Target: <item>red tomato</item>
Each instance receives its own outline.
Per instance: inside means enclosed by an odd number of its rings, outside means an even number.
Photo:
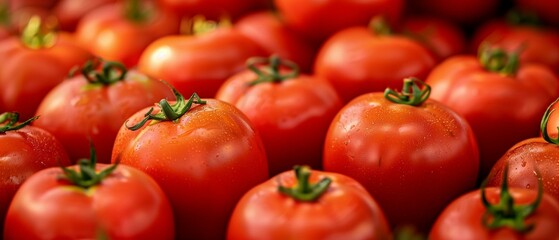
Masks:
[[[307,167],[296,166],[294,171],[286,171],[269,180],[254,187],[244,195],[237,205],[230,219],[227,234],[227,240],[274,239],[331,239],[335,238],[344,239],[391,239],[390,229],[382,210],[363,186],[353,179],[343,175],[329,172],[312,171]]]
[[[70,165],[70,161],[67,154],[59,141],[50,133],[42,129],[27,125],[38,118],[36,117],[32,118],[22,123],[18,123],[19,114],[15,113],[7,113],[0,114],[0,160],[0,170],[2,173],[0,176],[0,232],[3,232],[4,226],[4,220],[9,206],[17,190],[26,179],[34,173],[45,168]]]
[[[522,50],[520,57],[521,62],[539,63],[549,67],[559,74],[559,31],[552,28],[540,27],[536,27],[528,25],[513,25],[509,24],[504,21],[494,21],[486,23],[478,28],[474,34],[472,42],[472,50],[476,51],[484,44],[495,47],[499,47],[509,52],[516,51],[520,49]]]
[[[381,91],[388,87],[395,88],[400,86],[402,78],[413,76],[421,79],[426,77],[436,63],[436,59],[429,50],[416,41],[403,36],[380,33],[378,29],[375,31],[366,27],[354,27],[341,31],[330,37],[320,49],[315,62],[314,71],[316,75],[327,79],[334,85],[344,102],[348,102],[355,97],[365,93]]]
[[[426,232],[442,209],[454,198],[474,188],[479,167],[479,157],[474,135],[465,119],[439,102],[429,99],[429,89],[427,85],[421,92],[416,79],[405,79],[402,93],[396,94],[391,90],[387,90],[384,95],[380,92],[361,95],[345,105],[332,122],[325,140],[324,159],[324,170],[344,174],[360,182],[379,203],[392,226],[398,227],[406,225],[416,226],[420,231]]]
[[[559,202],[541,189],[538,192],[521,188],[510,188],[504,183],[501,188],[495,187],[483,188],[463,195],[448,205],[438,218],[429,235],[429,240],[465,239],[488,240],[506,239],[511,240],[527,240],[556,239],[559,235]],[[505,172],[502,179],[508,179]]]
[[[59,29],[66,31],[74,32],[80,20],[88,13],[95,9],[108,4],[117,2],[117,0],[90,0],[86,1],[76,0],[60,0],[52,10],[52,14],[57,17]]]
[[[180,20],[177,16],[153,7],[141,5],[138,0],[128,2],[136,5],[126,6],[121,2],[107,5],[94,10],[83,17],[76,29],[76,35],[79,42],[93,53],[98,56],[109,60],[122,62],[128,67],[132,67],[136,65],[140,56],[147,46],[157,39],[169,35],[178,33]]]
[[[417,40],[431,50],[437,57],[439,61],[443,60],[451,56],[465,52],[466,48],[466,39],[461,28],[454,24],[443,19],[429,16],[407,16],[405,19],[400,28],[402,29],[399,31],[408,36]]]
[[[262,58],[248,59],[248,69],[233,76],[223,83],[215,98],[231,103],[243,112],[261,135],[265,146],[269,167],[269,174],[272,176],[291,168],[295,165],[309,165],[313,168],[322,168],[322,153],[325,136],[331,121],[342,106],[341,101],[333,87],[325,79],[305,74],[299,74],[296,64],[290,61],[282,60],[277,56],[273,56],[268,59]],[[289,69],[280,70],[284,67]]]
[[[38,8],[49,9],[56,5],[59,0],[5,0],[5,1],[10,8],[10,11],[13,12],[19,10],[23,8]]]
[[[538,136],[538,128],[541,117],[548,105],[559,96],[559,82],[551,70],[542,65],[526,63],[517,65],[517,53],[508,56],[500,49],[488,49],[480,54],[480,59],[469,55],[451,57],[433,69],[426,81],[432,88],[432,98],[443,103],[464,117],[472,127],[476,136],[480,149],[481,158],[480,179],[484,179],[495,162],[511,147],[518,142],[527,138]]]
[[[373,0],[351,1],[325,0],[321,1],[309,0],[273,0],[274,4],[278,12],[287,25],[315,42],[320,43],[335,33],[343,29],[354,26],[366,26],[373,17],[382,15],[393,25],[398,23],[403,12],[405,0]]]
[[[535,13],[538,17],[547,23],[553,24],[555,25],[559,25],[559,6],[558,8],[556,0],[515,0],[515,6],[519,9],[523,11]]]
[[[473,26],[480,23],[497,14],[497,11],[500,5],[498,4],[502,1],[496,0],[454,0],[450,1],[446,0],[410,0],[408,3],[408,9],[415,14],[419,13],[420,14],[443,18],[449,21],[465,26]]]
[[[538,184],[537,180],[534,176],[537,172],[542,180],[543,187],[546,193],[559,201],[559,179],[556,177],[559,176],[559,139],[551,138],[548,132],[548,125],[554,127],[554,135],[557,136],[557,124],[549,124],[551,114],[557,107],[557,100],[549,106],[542,119],[541,128],[542,137],[536,137],[527,139],[520,142],[511,147],[495,164],[491,170],[488,181],[488,186],[498,186],[502,184],[503,179],[494,177],[502,175],[505,169],[508,168],[510,173],[506,180],[511,187],[530,189],[535,189]]]
[[[189,93],[196,92],[202,97],[214,97],[218,89],[228,77],[244,69],[246,59],[255,56],[264,56],[265,52],[254,42],[234,29],[227,27],[218,27],[216,30],[198,35],[183,35],[169,36],[158,39],[146,49],[139,60],[138,67],[140,71],[156,78],[163,79],[172,84],[180,93]]]
[[[183,16],[190,16],[201,15],[211,19],[216,20],[224,17],[227,18],[236,18],[244,15],[252,11],[266,6],[269,0],[156,0],[160,5],[176,12]]]
[[[33,174],[21,187],[16,194],[7,214],[4,235],[4,239],[147,239],[174,239],[174,227],[172,211],[169,201],[161,189],[153,179],[143,172],[131,167],[123,165],[116,165],[96,164],[94,151],[90,160],[82,159],[78,164],[68,168],[52,167]]]
[[[136,112],[149,106],[160,99],[173,97],[166,85],[135,70],[128,71],[121,63],[102,61],[89,61],[83,68],[82,73],[64,81],[58,85],[47,94],[39,106],[36,114],[41,116],[41,121],[36,122],[35,126],[48,130],[62,142],[72,161],[75,162],[79,159],[89,156],[89,141],[93,142],[97,149],[99,162],[108,164],[111,160],[112,150],[117,133],[126,119]]]
[[[30,24],[25,36],[26,42],[22,43],[18,37],[14,36],[0,41],[0,58],[3,62],[0,66],[0,107],[0,111],[18,111],[22,118],[29,118],[34,116],[36,110],[45,95],[55,86],[63,81],[72,67],[83,64],[87,59],[91,57],[90,53],[78,46],[70,35],[61,32],[55,35],[39,33],[40,20],[34,18],[30,22]]]
[[[276,54],[281,57],[297,63],[302,72],[310,72],[313,64],[316,50],[315,47],[293,31],[274,13],[270,11],[258,11],[244,16],[234,23],[234,28],[261,46],[267,51],[269,55]]]
[[[265,151],[260,137],[244,114],[232,105],[213,99],[201,99],[195,94],[187,101],[173,88],[178,101],[170,105],[165,98],[159,102],[159,107],[140,111],[129,118],[118,133],[113,152],[113,161],[120,158],[122,162],[146,172],[156,180],[170,199],[174,212],[177,234],[177,239],[224,239],[228,219],[235,205],[244,193],[254,186],[268,179],[268,168]]]

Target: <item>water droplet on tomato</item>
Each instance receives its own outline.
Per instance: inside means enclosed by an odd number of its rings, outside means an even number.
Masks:
[[[526,189],[530,189],[531,187],[530,183],[529,185],[528,183],[526,186]]]

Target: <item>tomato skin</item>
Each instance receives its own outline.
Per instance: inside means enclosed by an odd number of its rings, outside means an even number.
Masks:
[[[61,143],[51,134],[43,129],[28,125],[18,130],[8,131],[0,135],[0,166],[2,174],[0,178],[0,230],[4,230],[4,220],[10,204],[16,192],[24,181],[38,171],[46,168],[60,166],[66,166],[70,165],[70,161]]]
[[[421,231],[427,231],[439,212],[453,199],[474,188],[479,166],[479,157],[474,135],[466,120],[439,102],[429,99],[418,107],[393,103],[384,98],[383,93],[370,93],[359,96],[344,106],[333,120],[325,140],[324,159],[324,170],[344,174],[360,182],[379,203],[392,226],[396,227],[411,224],[416,226]]]
[[[214,31],[197,36],[193,35],[179,35],[163,37],[149,45],[140,58],[138,65],[140,71],[156,78],[163,79],[171,84],[180,92],[185,94],[195,92],[202,97],[213,97],[222,83],[233,74],[243,70],[247,59],[254,56],[266,56],[265,52],[255,43],[232,28],[220,27]]]
[[[108,164],[111,160],[112,150],[116,136],[125,120],[138,111],[152,105],[163,98],[173,98],[166,85],[135,70],[130,70],[124,79],[108,86],[90,84],[83,75],[76,76],[61,83],[53,89],[43,100],[39,106],[36,114],[41,116],[41,121],[37,121],[34,125],[49,131],[61,141],[73,162],[77,162],[81,158],[87,158],[90,153],[89,145],[91,140],[96,148],[98,162]]]
[[[500,239],[520,240],[541,239],[556,239],[559,234],[559,203],[552,197],[544,193],[541,204],[533,215],[526,218],[526,223],[534,223],[534,229],[526,234],[518,233],[511,229],[507,228],[502,228],[495,230],[489,230],[482,225],[482,216],[486,209],[482,203],[479,189],[463,195],[458,198],[448,205],[438,218],[430,232],[429,239],[433,240],[454,239],[477,239],[481,240]],[[515,204],[531,204],[536,198],[537,192],[535,191],[518,188],[510,188],[509,190],[514,200]],[[490,203],[494,204],[498,202],[500,197],[500,189],[496,187],[489,187],[485,189],[487,198]]]
[[[507,24],[505,21],[499,20],[494,21],[488,22],[478,28],[474,34],[472,41],[472,52],[477,51],[481,44],[487,43],[490,46],[498,46],[509,52],[522,49],[520,56],[521,62],[537,63],[545,65],[549,67],[559,75],[559,31],[552,28],[542,27],[537,27],[525,25],[515,25]]]
[[[77,26],[80,20],[88,13],[99,7],[104,6],[104,5],[117,2],[117,0],[91,0],[87,1],[65,0],[60,0],[52,10],[52,14],[57,17],[58,23],[58,28],[64,31],[75,32]]]
[[[463,55],[449,58],[434,68],[426,81],[432,88],[431,98],[441,102],[463,116],[470,124],[476,136],[480,150],[481,158],[480,178],[484,180],[493,165],[511,146],[524,139],[538,136],[540,120],[548,105],[559,96],[558,88],[559,82],[552,72],[544,66],[533,64],[521,64],[515,76],[509,76],[485,70],[475,56]]]
[[[89,189],[80,188],[58,178],[63,173],[61,168],[55,167],[38,172],[25,182],[15,196],[7,215],[4,239],[93,239],[104,233],[110,239],[174,239],[174,228],[172,211],[168,200],[155,181],[146,174],[129,166],[120,165],[113,173],[100,184]],[[107,164],[98,164],[97,170],[107,168]]]
[[[53,47],[34,50],[26,47],[22,44],[18,37],[13,36],[0,42],[0,59],[4,59],[0,67],[0,83],[3,87],[0,90],[0,111],[16,111],[20,113],[20,119],[27,119],[33,117],[39,104],[47,93],[58,84],[63,81],[72,67],[82,64],[91,57],[91,54],[76,44],[74,39],[69,34],[63,33],[58,33],[57,40]]]
[[[464,26],[474,26],[486,20],[492,16],[496,15],[499,5],[500,0],[456,0],[452,1],[440,0],[410,0],[408,3],[408,9],[415,13],[439,17],[451,22]]]
[[[347,1],[327,0],[323,1],[305,0],[273,0],[274,4],[279,14],[289,27],[302,34],[311,40],[319,44],[337,32],[343,29],[355,26],[366,26],[372,18],[379,15],[383,15],[391,24],[396,25],[399,21],[403,13],[405,1],[401,0],[377,0],[355,1]]]
[[[229,78],[221,87],[215,98],[231,103],[245,114],[262,137],[266,149],[270,176],[275,175],[292,168],[295,165],[308,165],[315,169],[320,169],[322,165],[322,154],[325,136],[331,121],[342,106],[341,101],[333,87],[324,79],[310,75],[303,74],[280,82],[274,82],[260,83],[252,86],[248,84],[258,78],[256,74],[248,69]]]
[[[263,7],[268,0],[157,0],[158,4],[175,12],[182,16],[189,16],[202,15],[209,19],[217,20],[224,17],[235,19],[259,8]]]
[[[191,238],[196,239],[219,239],[224,238],[228,219],[236,203],[244,193],[254,186],[268,179],[268,169],[265,151],[260,137],[248,120],[240,111],[231,105],[215,99],[204,99],[206,104],[193,106],[189,111],[175,122],[170,121],[158,122],[150,121],[136,131],[128,130],[124,125],[117,135],[113,152],[113,162],[120,157],[121,164],[127,164],[146,172],[156,180],[170,199],[174,212],[177,239]],[[143,109],[129,118],[129,124],[134,124],[141,120],[148,109]],[[153,112],[159,112],[157,108]]]
[[[95,55],[108,60],[123,62],[128,67],[136,66],[141,55],[148,45],[160,38],[168,35],[177,34],[179,30],[180,19],[174,15],[156,8],[150,12],[154,15],[140,22],[136,22],[126,17],[123,3],[117,3],[104,6],[94,10],[83,17],[76,29],[76,35],[78,40],[81,44]]]
[[[268,55],[277,54],[283,59],[287,59],[297,63],[301,71],[307,73],[311,72],[312,66],[316,52],[315,48],[312,44],[289,28],[276,14],[270,11],[258,11],[244,16],[234,23],[234,28],[261,46],[268,52]]]
[[[559,146],[546,142],[542,137],[536,137],[521,141],[509,149],[493,166],[489,174],[487,186],[500,186],[502,182],[502,178],[495,176],[502,176],[504,168],[508,166],[508,177],[507,181],[510,187],[514,187],[528,189],[537,190],[538,180],[535,171],[537,171],[542,180],[542,182],[545,193],[553,197],[559,201],[559,181],[556,179],[559,174]]]
[[[377,91],[382,91],[386,88],[400,88],[402,78],[413,76],[421,79],[425,78],[436,63],[436,59],[424,46],[413,40],[402,36],[390,35],[382,35],[378,36],[370,29],[366,27],[353,27],[341,31],[330,37],[320,49],[315,60],[314,73],[318,76],[328,79],[338,91],[338,93],[345,103],[362,94]]]
[[[279,183],[287,187],[293,186],[296,182],[295,174],[291,171],[286,171],[256,186],[246,193],[236,206],[230,219],[227,234],[227,240],[246,239],[327,239],[331,238],[350,239],[391,239],[390,228],[380,207],[363,186],[353,179],[340,174],[318,171],[312,171],[310,179],[311,184],[327,177],[333,180],[326,192],[313,202],[301,202],[282,194],[278,190]],[[257,213],[258,217],[253,216]]]

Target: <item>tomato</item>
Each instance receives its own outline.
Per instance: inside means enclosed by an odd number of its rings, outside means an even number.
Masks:
[[[86,48],[96,55],[109,60],[122,62],[128,67],[132,67],[136,65],[140,56],[147,46],[157,39],[169,35],[178,34],[180,21],[177,16],[153,7],[142,5],[140,0],[128,0],[126,5],[122,2],[107,5],[94,10],[83,17],[76,29],[76,35],[79,42]]]
[[[281,57],[297,63],[302,72],[310,72],[313,64],[316,51],[315,47],[309,42],[301,36],[297,34],[290,28],[274,13],[270,11],[258,11],[244,16],[234,23],[234,28],[261,46],[267,51],[269,55],[276,54]]]
[[[356,97],[365,93],[381,91],[388,87],[395,88],[400,86],[402,78],[413,76],[421,79],[425,78],[436,63],[436,59],[428,49],[416,41],[400,35],[393,35],[382,31],[388,31],[384,25],[380,29],[375,26],[375,30],[365,27],[354,27],[343,30],[330,37],[319,50],[314,67],[314,73],[319,76],[328,79],[334,86],[345,103]]]
[[[550,105],[544,114],[541,124],[541,131],[542,137],[537,137],[531,138],[521,141],[510,148],[493,166],[489,175],[488,186],[498,186],[502,184],[503,179],[494,177],[503,174],[505,168],[508,168],[510,172],[509,176],[506,180],[511,187],[530,189],[535,189],[538,184],[534,175],[536,172],[542,180],[545,192],[559,201],[559,179],[556,178],[559,176],[559,140],[551,137],[548,131],[548,126],[554,126],[555,137],[557,134],[557,124],[550,124],[551,115],[556,108],[557,100]]]
[[[234,75],[223,84],[216,95],[216,98],[231,103],[243,112],[262,136],[267,155],[270,175],[275,175],[291,168],[295,165],[308,165],[315,169],[322,168],[322,153],[325,136],[331,121],[342,106],[341,101],[333,87],[324,79],[306,74],[299,74],[298,69],[295,63],[273,56],[269,58],[251,58],[248,62],[248,69]]]
[[[118,133],[113,152],[113,161],[120,159],[123,164],[127,164],[147,173],[157,181],[171,201],[175,219],[177,239],[224,239],[228,219],[235,205],[246,191],[268,178],[268,166],[262,140],[245,115],[232,105],[215,99],[201,99],[194,93],[187,102],[177,90],[173,89],[177,99],[172,105],[165,98],[160,101],[157,108],[144,109],[131,116]]]
[[[112,150],[117,133],[126,119],[136,112],[149,106],[160,99],[173,97],[164,84],[133,69],[128,71],[122,64],[115,62],[93,60],[85,64],[81,73],[59,84],[47,94],[39,106],[36,114],[41,116],[41,121],[37,121],[34,125],[49,131],[61,141],[73,162],[89,155],[89,141],[93,142],[97,149],[98,161],[102,163],[110,163]]]
[[[440,101],[464,117],[473,128],[480,150],[481,158],[480,179],[485,178],[493,165],[508,149],[518,142],[527,138],[538,136],[538,128],[541,117],[548,105],[559,96],[559,82],[550,69],[538,64],[524,63],[518,64],[518,53],[508,54],[501,49],[487,49],[481,52],[479,58],[472,55],[464,55],[452,57],[443,62],[433,69],[426,81],[432,88],[431,98]]]
[[[13,197],[21,185],[29,176],[42,169],[61,165],[66,166],[71,164],[67,154],[59,141],[52,134],[42,129],[27,124],[37,120],[36,116],[18,124],[19,116],[18,112],[8,112],[0,114],[0,160],[0,170],[2,173],[0,176],[0,232],[3,232],[4,226],[4,219]]]
[[[556,239],[559,234],[559,202],[539,188],[538,192],[522,188],[508,188],[505,181],[501,187],[483,187],[479,190],[470,192],[461,196],[448,205],[438,218],[429,235],[429,239],[434,240],[459,239],[475,239],[484,240],[495,239],[524,240]],[[506,171],[502,179],[508,179]]]
[[[559,26],[559,9],[555,0],[515,0],[515,7],[523,11],[535,13],[542,20],[547,23],[552,24]]]
[[[57,17],[59,29],[65,31],[74,32],[80,20],[87,14],[95,9],[105,5],[117,2],[117,0],[90,0],[86,1],[68,0],[60,0],[52,10],[52,14]]]
[[[70,69],[76,65],[81,65],[91,57],[91,54],[77,45],[72,37],[66,33],[61,32],[55,35],[39,33],[40,20],[34,17],[30,22],[25,33],[25,43],[15,36],[0,41],[0,58],[3,62],[0,66],[0,107],[0,111],[15,111],[19,112],[22,118],[29,118],[34,116],[36,110],[43,98],[54,86],[63,81]]]
[[[520,60],[522,62],[539,63],[547,66],[559,74],[559,31],[553,28],[543,27],[537,27],[529,25],[513,25],[503,21],[496,20],[486,23],[478,28],[474,34],[472,42],[472,49],[476,50],[480,48],[482,44],[486,44],[490,46],[502,48],[509,52],[521,49]]]
[[[169,201],[157,183],[147,174],[129,166],[119,165],[96,164],[95,153],[93,149],[91,159],[81,159],[79,164],[69,167],[52,167],[38,172],[28,178],[17,192],[12,203],[9,208],[5,224],[4,239],[174,239],[174,227],[172,211]]]
[[[423,44],[433,52],[439,61],[443,60],[451,56],[463,53],[466,51],[466,39],[463,30],[457,25],[437,17],[425,16],[407,16],[401,26],[401,32],[417,40]]]
[[[501,0],[455,0],[451,1],[443,0],[410,0],[407,5],[409,10],[415,14],[420,14],[443,18],[448,21],[459,24],[463,26],[474,26],[485,21],[489,18],[496,15],[499,9]]]
[[[328,38],[335,33],[346,28],[356,26],[366,26],[374,16],[383,16],[393,25],[397,24],[403,14],[405,0],[375,0],[353,1],[323,0],[325,1],[303,0],[274,0],[273,3],[282,19],[286,22],[287,25],[318,44]]]
[[[158,4],[180,14],[182,16],[190,16],[201,15],[207,17],[205,18],[216,20],[224,17],[235,19],[252,11],[266,6],[268,0],[157,0]]]
[[[340,173],[353,178],[362,184],[379,203],[392,226],[399,227],[407,225],[415,226],[419,231],[426,232],[442,209],[454,198],[474,188],[479,166],[479,155],[474,134],[465,119],[441,103],[428,98],[430,89],[427,85],[420,89],[419,79],[405,79],[402,94],[387,88],[386,93],[377,92],[361,95],[344,106],[332,121],[325,140],[324,157],[323,162],[325,171]]]
[[[56,5],[59,0],[5,0],[9,7],[11,12],[14,12],[23,8],[38,8],[49,9]]]
[[[227,236],[227,240],[272,239],[330,239],[334,238],[347,239],[391,239],[390,229],[383,213],[379,206],[363,186],[353,179],[343,175],[329,172],[312,171],[306,166],[296,166],[294,171],[286,171],[263,183],[256,186],[246,193],[236,206],[229,222]]]

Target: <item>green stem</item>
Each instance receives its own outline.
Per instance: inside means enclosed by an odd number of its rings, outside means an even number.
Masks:
[[[272,55],[270,58],[254,57],[247,60],[247,68],[257,74],[257,79],[249,83],[250,86],[255,85],[260,83],[269,82],[281,82],[285,80],[290,79],[296,78],[299,74],[299,69],[296,63],[288,60],[280,59],[278,55]],[[290,71],[285,74],[281,74],[280,70],[281,66],[287,67]],[[266,68],[259,68],[260,65],[264,65]]]
[[[70,182],[74,185],[86,189],[99,184],[115,170],[117,166],[119,161],[112,165],[106,168],[99,172],[96,171],[96,165],[97,159],[95,149],[92,142],[90,142],[90,159],[81,159],[78,161],[79,171],[62,166],[63,174],[59,176],[59,178]]]
[[[485,193],[485,187],[487,183],[486,179],[481,186],[481,200],[486,209],[486,211],[482,218],[482,224],[489,229],[496,229],[504,227],[510,228],[518,232],[525,233],[531,231],[535,224],[526,224],[526,218],[535,212],[541,202],[543,195],[543,186],[542,179],[537,170],[536,172],[538,177],[538,190],[537,197],[533,203],[526,205],[515,205],[513,196],[509,193],[508,182],[508,164],[504,169],[500,195],[500,199],[499,203],[492,205],[487,199]]]
[[[499,73],[510,76],[515,75],[518,70],[520,62],[519,60],[519,56],[524,46],[519,47],[518,49],[514,51],[509,54],[504,50],[500,48],[496,48],[492,49],[487,44],[483,44],[480,48],[479,57],[480,62],[487,71]]]
[[[307,166],[295,166],[294,169],[297,182],[295,186],[290,188],[280,185],[278,187],[278,191],[299,201],[303,201],[307,202],[316,201],[321,195],[325,193],[332,181],[330,178],[324,178],[315,184],[310,184],[309,180],[311,173],[311,169]]]
[[[161,99],[158,105],[162,111],[156,114],[152,114],[154,107],[150,108],[142,120],[138,123],[132,126],[128,126],[127,121],[124,123],[127,128],[134,131],[139,129],[146,124],[148,120],[167,121],[175,121],[182,117],[185,113],[189,111],[194,103],[199,104],[206,104],[206,101],[204,101],[199,97],[197,93],[192,94],[188,101],[185,101],[183,95],[179,92],[170,84],[164,81],[163,81],[173,92],[176,98],[176,102],[172,105],[165,99]]]
[[[22,32],[21,39],[24,45],[29,48],[34,49],[49,48],[55,44],[56,36],[54,32],[49,29],[45,29],[39,16],[32,16],[29,20]]]
[[[509,11],[506,15],[506,19],[507,23],[514,26],[518,26],[522,25],[529,26],[538,27],[542,25],[542,23],[538,15],[534,12],[528,11],[514,10],[514,9]]]
[[[556,109],[554,108],[555,104],[559,101],[558,97],[554,102],[550,104],[544,113],[544,114],[540,123],[540,127],[542,138],[548,142],[554,144],[559,145],[559,136],[556,137],[558,138],[551,138],[547,130],[549,119],[551,115]],[[556,126],[558,131],[559,134],[559,126]]]
[[[87,81],[93,84],[111,85],[112,84],[122,80],[126,77],[127,69],[123,64],[119,62],[107,61],[99,58],[95,58],[86,62],[81,69],[81,74],[85,77]],[[72,76],[75,74],[76,69],[72,69],[69,75]]]
[[[384,97],[388,100],[395,103],[400,104],[404,104],[414,106],[419,106],[428,99],[431,91],[431,87],[422,81],[416,78],[405,78],[403,81],[403,87],[401,92],[397,92],[389,88],[386,89],[384,93]],[[418,84],[419,83],[424,87],[422,90]]]
[[[141,1],[142,0],[127,0],[126,3],[125,11],[125,15],[130,21],[139,23],[144,22],[149,19],[150,13],[150,12],[147,7],[144,7]]]
[[[39,118],[39,116],[36,116],[29,119],[21,123],[17,124],[19,120],[19,113],[15,112],[7,112],[0,114],[0,134],[2,134],[8,131],[11,131],[20,129],[28,125],[33,121]]]
[[[9,26],[10,24],[10,16],[9,7],[7,3],[0,3],[0,26]]]
[[[369,23],[369,29],[370,29],[376,34],[374,35],[384,36],[390,35],[394,34],[388,22],[385,17],[381,16],[374,16]]]

